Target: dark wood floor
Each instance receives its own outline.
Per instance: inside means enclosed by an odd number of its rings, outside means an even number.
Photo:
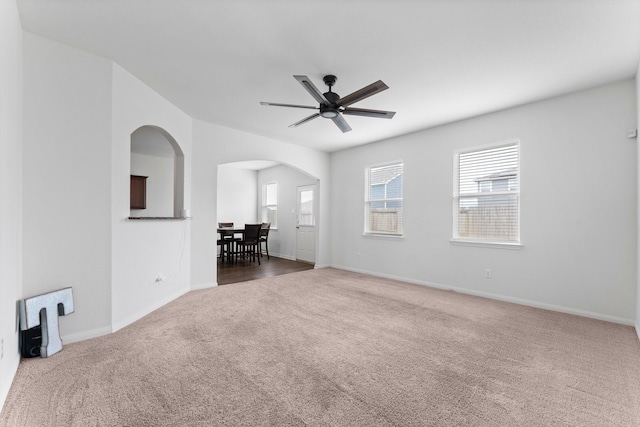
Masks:
[[[265,255],[261,259],[261,266],[256,262],[253,263],[241,260],[235,263],[229,264],[217,261],[217,279],[218,285],[224,285],[251,280],[267,277],[276,276],[289,273],[306,270],[313,269],[314,265],[309,263],[289,260],[272,256],[268,259]]]

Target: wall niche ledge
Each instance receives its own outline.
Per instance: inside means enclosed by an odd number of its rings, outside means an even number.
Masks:
[[[131,216],[127,218],[130,220],[190,220],[193,218],[189,217],[131,217]]]

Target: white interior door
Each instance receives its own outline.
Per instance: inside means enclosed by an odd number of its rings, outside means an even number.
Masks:
[[[296,256],[297,260],[313,263],[315,263],[316,229],[316,204],[315,200],[316,192],[316,185],[298,187],[297,192],[297,212],[296,239],[297,245]]]

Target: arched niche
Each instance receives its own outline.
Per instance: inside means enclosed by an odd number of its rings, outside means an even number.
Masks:
[[[158,126],[146,125],[138,128],[131,135],[131,152],[130,175],[146,177],[146,207],[142,209],[131,208],[130,217],[181,217],[184,206],[184,154],[178,142],[165,130]]]

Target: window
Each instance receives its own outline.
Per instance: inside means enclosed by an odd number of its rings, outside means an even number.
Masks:
[[[271,182],[263,185],[262,200],[262,222],[267,223],[271,223],[271,228],[277,228],[277,209],[278,191],[278,187],[277,182]]]
[[[453,236],[454,240],[473,241],[496,243],[519,243],[519,142],[510,143],[486,148],[456,152],[454,158],[454,223]]]
[[[403,162],[367,168],[366,172],[365,197],[365,234],[403,235]]]

